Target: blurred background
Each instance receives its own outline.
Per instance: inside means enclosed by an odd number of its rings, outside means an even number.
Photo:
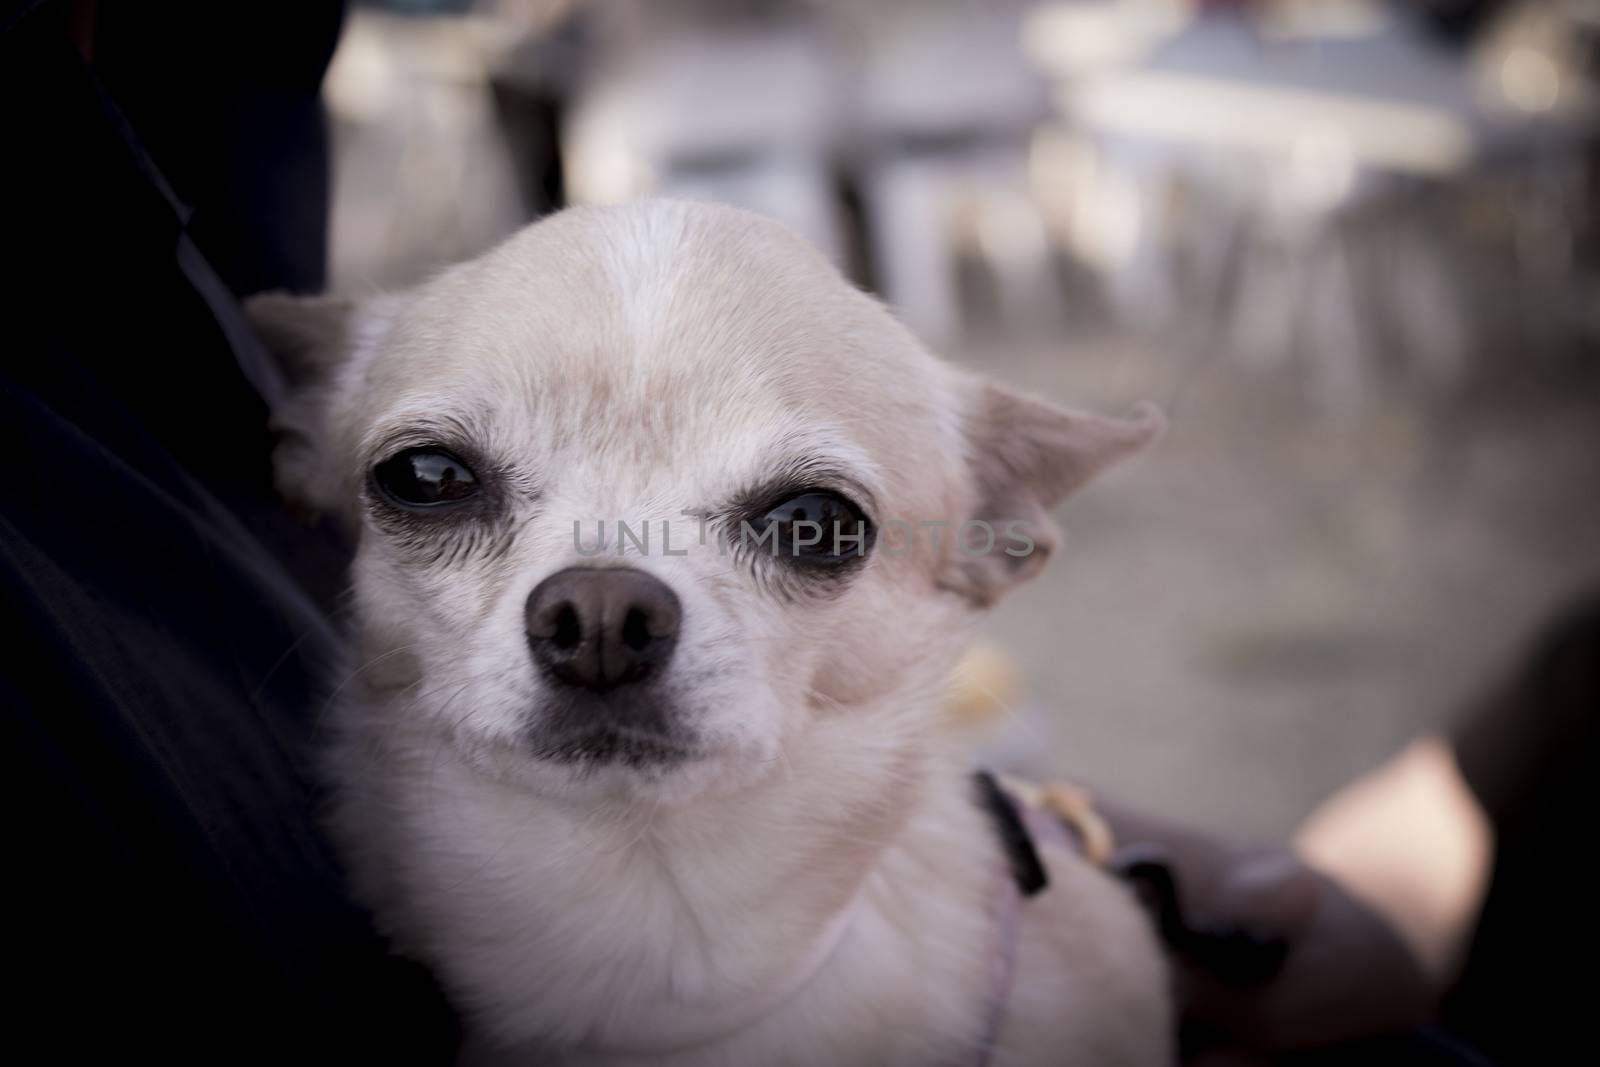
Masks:
[[[1168,406],[1173,430],[1158,448],[1064,507],[1065,549],[1044,576],[997,611],[981,685],[992,706],[982,739],[997,759],[1070,774],[1138,805],[1236,834],[1284,834],[1331,790],[1452,716],[1510,660],[1540,617],[1600,577],[1600,2],[1206,2],[1170,0],[391,0],[354,5],[324,90],[335,137],[330,288],[355,293],[409,284],[561,206],[657,195],[726,201],[774,216],[799,229],[945,356],[1066,403],[1115,409],[1144,397]]]

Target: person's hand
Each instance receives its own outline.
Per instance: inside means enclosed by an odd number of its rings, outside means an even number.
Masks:
[[[1355,1040],[1410,1028],[1430,1018],[1434,998],[1415,959],[1387,923],[1328,878],[1311,869],[1284,846],[1241,848],[1128,815],[1113,813],[1112,820],[1122,843],[1150,843],[1161,849],[1178,878],[1184,921],[1192,927],[1215,930],[1237,928],[1261,940],[1282,940],[1288,949],[1279,970],[1256,985],[1230,983],[1200,962],[1181,953],[1174,955],[1188,1064],[1218,1067],[1266,1062],[1274,1054]]]

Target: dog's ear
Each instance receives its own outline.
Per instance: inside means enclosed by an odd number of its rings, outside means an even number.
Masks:
[[[356,312],[356,302],[348,298],[335,296],[298,296],[279,291],[256,294],[245,301],[246,314],[256,332],[271,353],[293,389],[297,389],[329,375],[348,351],[347,339],[349,329]]]
[[[1062,500],[1107,467],[1153,442],[1165,428],[1165,419],[1155,404],[1141,404],[1123,418],[1065,409],[990,383],[978,383],[968,391],[972,399],[964,424],[969,465],[975,487],[975,507],[967,521],[985,523],[993,533],[993,545],[986,551],[974,551],[986,537],[957,538],[941,574],[941,585],[968,598],[975,606],[988,607],[1014,586],[1037,574],[1059,543],[1060,533],[1048,513]]]
[[[276,436],[273,460],[276,487],[293,506],[315,513],[340,510],[340,481],[330,453],[329,410],[333,403],[338,374],[353,352],[352,339],[360,308],[352,299],[328,296],[301,297],[273,291],[249,298],[244,304],[248,319],[283,373],[288,388],[284,400],[271,411],[271,424]]]

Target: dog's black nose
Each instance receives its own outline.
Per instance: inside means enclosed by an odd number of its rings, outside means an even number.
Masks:
[[[546,676],[563,683],[598,691],[644,680],[666,663],[676,645],[681,617],[680,600],[666,584],[642,571],[630,568],[567,568],[548,577],[531,592],[525,606],[526,630],[534,660]]]

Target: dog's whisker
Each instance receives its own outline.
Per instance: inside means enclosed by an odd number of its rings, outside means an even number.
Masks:
[[[786,783],[792,783],[794,779],[793,768],[786,751],[785,742],[780,738],[775,747],[775,757],[784,775]]]
[[[650,835],[653,828],[654,820],[660,808],[661,798],[657,795],[647,810],[643,812],[644,816],[633,836],[612,849],[604,850],[608,853],[625,853],[631,851]],[[644,802],[638,798],[634,798],[627,807],[622,824],[626,825],[627,820],[631,818],[634,812],[645,807]]]
[[[353,670],[333,689],[324,702],[321,710],[323,714],[333,706],[345,689],[363,673],[380,663],[396,655],[414,650],[416,646],[412,644],[405,644],[390,649],[371,658]]]
[[[436,819],[438,815],[438,791],[435,786],[441,759],[449,746],[448,734],[441,732],[433,732],[434,742],[429,757],[427,774],[428,778],[430,803],[429,813]],[[441,718],[451,706],[474,683],[470,680],[461,684],[443,704],[439,710]],[[468,871],[451,888],[457,888],[471,879],[475,873]],[[460,721],[464,722],[466,717],[472,713],[470,708],[463,715]],[[492,856],[485,864],[492,863]]]
[[[1009,703],[997,693],[977,679],[970,679],[969,683],[992,701],[1009,720],[1019,725],[1032,741],[1038,744],[1042,750],[1048,750],[1049,741],[1038,728],[1032,717],[1025,714],[1019,709]]]

